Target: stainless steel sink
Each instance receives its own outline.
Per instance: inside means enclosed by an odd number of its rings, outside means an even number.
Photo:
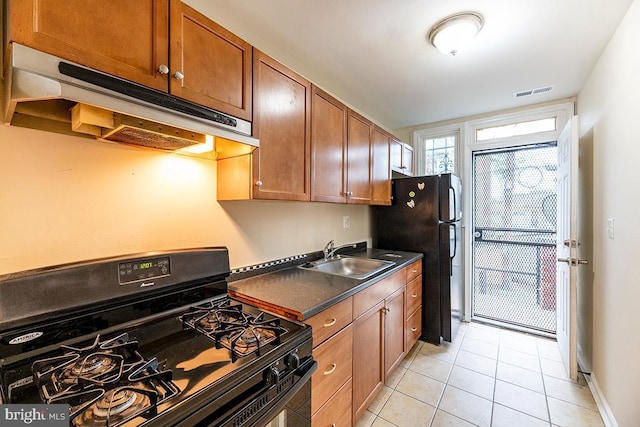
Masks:
[[[299,267],[306,269],[330,274],[358,279],[365,279],[393,266],[394,262],[368,258],[341,256],[335,258],[326,260],[321,260],[305,264]]]

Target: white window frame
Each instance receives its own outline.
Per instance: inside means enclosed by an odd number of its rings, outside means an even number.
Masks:
[[[423,154],[417,152],[424,149],[424,143],[426,140],[438,138],[447,136],[456,135],[456,140],[454,154],[454,167],[452,173],[459,176],[462,170],[461,157],[462,146],[464,145],[464,127],[459,124],[453,124],[455,125],[442,126],[418,130],[413,132],[412,137],[412,144],[414,148],[414,163],[416,175],[420,175],[418,173],[424,166],[419,166],[419,162],[424,160]]]

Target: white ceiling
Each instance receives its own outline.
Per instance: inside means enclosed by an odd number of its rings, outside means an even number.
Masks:
[[[390,129],[395,129],[527,105],[576,95],[579,91],[632,1],[626,0],[288,0],[184,0],[189,4],[264,52],[277,59],[358,110]],[[484,27],[472,47],[454,57],[442,55],[429,44],[427,36],[432,25],[450,14],[467,10],[478,12],[484,17]],[[514,99],[513,92],[554,85],[550,93]]]

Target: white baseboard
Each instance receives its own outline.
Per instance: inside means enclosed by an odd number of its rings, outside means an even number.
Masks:
[[[594,373],[590,375],[585,375],[588,384],[598,408],[601,416],[606,427],[619,427],[611,410],[607,402],[605,397],[602,393],[599,387]]]

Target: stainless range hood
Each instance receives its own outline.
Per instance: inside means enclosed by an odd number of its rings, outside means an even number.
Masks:
[[[211,147],[213,138],[218,157],[246,154],[259,146],[259,141],[251,136],[252,131],[250,122],[198,105],[160,91],[102,73],[19,44],[12,43],[8,70],[5,76],[5,110],[4,122],[13,125],[136,145],[169,150],[198,152]]]

